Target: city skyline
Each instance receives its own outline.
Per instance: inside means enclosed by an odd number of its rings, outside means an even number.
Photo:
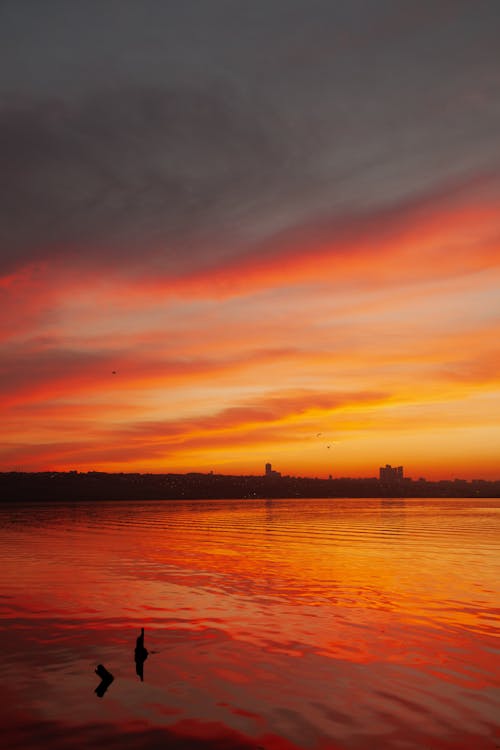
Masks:
[[[75,470],[63,472],[20,473],[16,472],[0,473],[0,498],[8,504],[25,502],[56,501],[158,501],[211,500],[219,501],[234,499],[247,501],[280,499],[287,502],[302,499],[342,498],[348,502],[357,498],[388,499],[399,503],[405,499],[470,498],[475,500],[500,498],[500,480],[473,479],[429,480],[422,477],[415,479],[403,475],[403,467],[380,467],[378,477],[307,477],[282,474],[267,463],[263,473],[252,475],[231,475],[212,472],[164,473],[131,473],[79,472]]]
[[[302,479],[323,481],[327,480],[340,481],[362,481],[366,480],[379,482],[383,485],[395,487],[401,486],[405,483],[455,483],[459,482],[469,484],[477,482],[498,485],[500,481],[499,475],[489,478],[478,476],[466,478],[458,473],[452,477],[435,477],[413,476],[408,473],[403,466],[394,467],[389,464],[380,467],[361,470],[353,475],[346,475],[339,473],[324,473],[316,475],[295,473],[285,473],[276,469],[270,462],[266,462],[263,471],[235,473],[227,473],[212,469],[204,471],[191,470],[182,472],[166,471],[149,472],[145,471],[111,471],[90,469],[82,470],[71,468],[61,470],[45,469],[33,471],[25,471],[20,467],[13,467],[9,470],[0,470],[0,476],[4,479],[13,476],[27,476],[34,477],[42,475],[50,476],[77,475],[104,475],[120,477],[161,477],[174,476],[183,477],[196,476],[210,478],[210,477],[245,478],[276,480]]]
[[[0,6],[0,41],[5,59],[0,74],[0,153],[4,176],[0,190],[0,333],[2,429],[0,471],[218,472],[228,474],[255,474],[270,459],[284,475],[364,477],[367,467],[406,466],[413,477],[498,480],[500,432],[499,362],[500,112],[498,101],[500,14],[496,3],[373,2],[284,1],[241,3],[152,2],[16,3],[8,0]]]

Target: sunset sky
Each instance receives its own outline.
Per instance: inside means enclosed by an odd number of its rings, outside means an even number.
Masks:
[[[500,414],[499,382],[500,138],[500,4],[495,0],[44,0],[3,0],[0,6],[0,369],[2,426],[0,470],[44,470],[263,473],[266,460],[284,474],[320,476],[375,476],[383,463],[402,464],[411,478],[499,478]]]

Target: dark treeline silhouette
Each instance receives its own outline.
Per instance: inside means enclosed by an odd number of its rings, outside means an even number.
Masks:
[[[236,476],[216,474],[189,473],[185,474],[141,474],[92,472],[82,473],[72,471],[31,473],[13,472],[0,473],[0,501],[17,501],[92,500],[145,500],[243,498],[386,497],[500,497],[500,481],[467,480],[416,481],[406,478],[399,482],[385,483],[376,478],[338,478],[326,479],[284,476]]]

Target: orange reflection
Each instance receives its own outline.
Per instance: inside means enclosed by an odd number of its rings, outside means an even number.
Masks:
[[[25,507],[22,526],[16,522],[20,509],[9,510],[13,520],[2,529],[2,568],[5,580],[1,627],[9,636],[10,650],[3,665],[5,679],[26,685],[16,699],[21,707],[36,689],[33,670],[45,685],[43,699],[33,696],[46,721],[56,722],[72,708],[75,725],[96,721],[91,664],[103,663],[116,677],[106,696],[113,720],[123,727],[132,720],[201,742],[228,736],[274,748],[349,747],[354,735],[363,734],[391,750],[403,742],[420,742],[426,747],[462,747],[459,728],[482,748],[489,739],[496,674],[491,658],[498,619],[498,579],[494,554],[498,530],[498,503],[465,501],[320,500],[64,505]],[[135,675],[134,646],[140,628],[144,626],[149,654],[142,684]]]

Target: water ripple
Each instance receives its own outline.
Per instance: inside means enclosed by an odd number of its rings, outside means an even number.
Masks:
[[[499,561],[500,503],[496,500],[345,500],[223,501],[29,505],[0,507],[0,558],[2,566],[2,592],[0,596],[0,635],[8,646],[0,667],[4,685],[10,686],[3,701],[6,747],[35,748],[89,747],[98,744],[127,748],[167,747],[286,750],[346,750],[420,748],[479,750],[495,747],[499,711],[498,690]],[[142,626],[150,654],[144,665],[144,683],[137,678],[134,661],[134,643]],[[93,670],[102,662],[116,677],[101,701],[94,692],[98,680]]]

